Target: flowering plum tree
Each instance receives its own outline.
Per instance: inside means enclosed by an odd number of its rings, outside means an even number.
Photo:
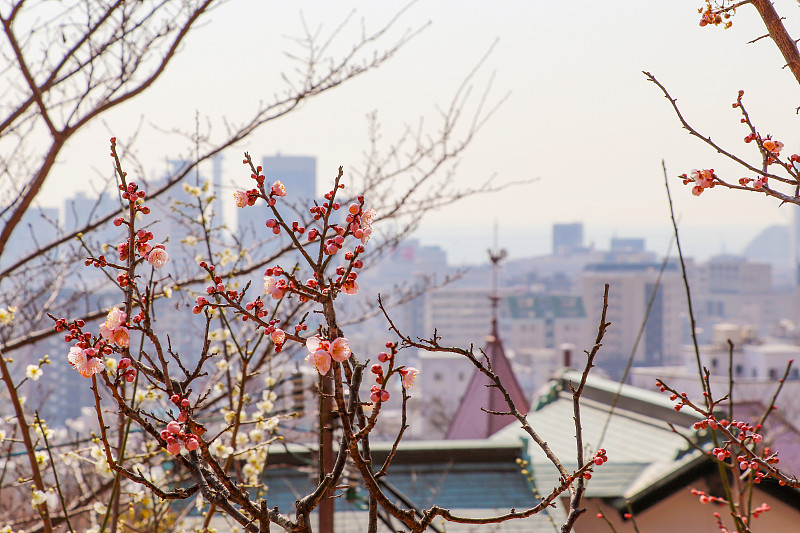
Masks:
[[[747,176],[734,180],[716,174],[713,169],[694,169],[680,176],[684,184],[692,186],[692,193],[698,196],[705,190],[718,185],[727,188],[760,193],[777,199],[784,203],[800,204],[800,154],[784,152],[784,143],[761,130],[748,112],[744,100],[744,90],[739,90],[732,107],[741,111],[739,121],[745,128],[744,142],[755,146],[757,150],[757,161],[721,146],[707,135],[699,132],[685,119],[677,104],[677,100],[671,96],[666,87],[649,72],[644,72],[647,79],[657,85],[672,106],[684,129],[710,146],[718,153],[737,163],[747,171]],[[800,85],[800,54],[796,40],[791,37],[773,3],[768,0],[748,0],[736,2],[729,0],[706,0],[704,7],[700,9],[701,18],[699,24],[708,27],[720,26],[731,28],[737,10],[750,5],[759,13],[769,36],[786,62],[786,66]]]
[[[710,371],[701,365],[688,280],[681,255],[698,375],[702,383],[703,399],[695,400],[673,388],[664,379],[657,382],[659,390],[669,394],[677,410],[688,408],[700,414],[704,418],[695,424],[695,430],[710,432],[714,447],[704,452],[717,464],[723,494],[713,494],[691,489],[701,502],[726,506],[727,513],[714,512],[714,516],[718,530],[728,533],[731,519],[736,532],[755,532],[753,521],[770,508],[767,504],[753,501],[753,488],[763,482],[776,481],[780,486],[800,487],[799,479],[779,469],[779,452],[767,446],[762,434],[769,416],[776,407],[775,402],[792,365],[791,360],[776,387],[775,393],[759,420],[748,422],[734,419],[733,380],[731,376],[729,390],[723,395],[711,390]],[[694,169],[679,176],[683,184],[691,186],[691,193],[696,196],[716,186],[766,195],[787,203],[800,205],[800,155],[784,153],[785,143],[761,131],[745,106],[744,91],[739,90],[732,107],[740,113],[739,122],[745,127],[744,143],[755,146],[757,155],[755,159],[725,148],[690,125],[666,87],[652,73],[644,72],[645,76],[659,88],[670,103],[684,129],[710,146],[718,153],[740,165],[748,174],[735,181],[719,175],[712,168]],[[737,2],[726,0],[707,0],[700,10],[700,27],[731,27],[737,10],[750,5],[758,12],[770,37],[782,55],[789,70],[800,84],[800,56],[796,40],[791,38],[772,2],[768,0],[748,0]],[[676,239],[678,232],[673,213],[673,223]],[[731,353],[734,347],[729,341]]]
[[[70,346],[64,362],[92,383],[97,430],[91,449],[72,453],[81,458],[88,452],[117,488],[111,501],[98,500],[102,521],[94,527],[156,528],[153,516],[175,525],[177,518],[158,509],[161,504],[195,498],[200,508],[206,507],[204,529],[215,512],[225,513],[247,531],[266,532],[272,523],[289,532],[311,532],[311,513],[319,508],[321,531],[333,531],[333,501],[346,465],[355,470],[369,493],[369,531],[376,531],[378,506],[416,533],[426,530],[437,516],[452,522],[487,524],[528,517],[546,508],[562,492],[571,491],[573,507],[562,531],[569,531],[582,510],[579,506],[583,480],[607,460],[604,449],[584,461],[580,437],[577,444],[579,469],[569,473],[525,420],[506,393],[509,411],[546,451],[561,475],[560,485],[530,509],[481,518],[458,516],[439,506],[416,512],[397,506],[378,481],[389,473],[393,457],[406,429],[406,404],[419,370],[403,363],[401,347],[418,345],[400,333],[401,343],[389,341],[374,363],[353,352],[337,318],[337,299],[358,293],[358,275],[378,214],[364,195],[347,196],[341,167],[323,201],[309,207],[309,221],[286,219],[284,203],[292,193],[279,181],[269,182],[247,153],[243,161],[249,170],[253,188],[235,191],[233,201],[242,210],[265,202],[273,216],[265,222],[274,234],[286,234],[301,260],[291,269],[274,263],[264,271],[263,292],[253,296],[251,283],[240,286],[241,273],[225,273],[210,261],[199,261],[206,283],[205,291],[196,295],[190,316],[202,323],[205,334],[204,350],[195,358],[170,343],[170,325],[160,326],[154,304],[166,279],[158,274],[169,260],[170,248],[156,242],[164,237],[148,230],[148,194],[126,175],[113,137],[110,145],[121,197],[125,202],[124,214],[112,220],[124,236],[112,257],[90,251],[84,266],[103,270],[118,288],[119,300],[96,329],[82,319],[54,318],[55,329]],[[267,450],[279,437],[280,420],[291,414],[275,414],[267,404],[274,400],[275,378],[255,379],[261,370],[255,348],[263,344],[272,355],[299,345],[308,353],[304,360],[318,373],[320,452],[318,485],[296,501],[293,511],[268,506],[261,477],[268,463]],[[54,463],[39,460],[33,441],[24,447],[32,457],[33,479],[32,506],[38,511],[43,530],[87,528],[93,523],[83,513],[88,500],[70,495]],[[210,374],[224,356],[210,346],[210,324],[217,319],[232,333],[233,353],[226,356],[225,369],[236,371],[220,421],[213,406],[218,400]],[[390,454],[380,468],[373,467],[369,442],[384,405],[395,400],[401,405],[403,423],[398,430]],[[580,394],[607,325],[604,313],[596,344],[589,354],[581,386],[575,390],[576,432],[580,436]],[[467,357],[503,391],[503,384],[481,358],[466,350],[450,349]],[[160,470],[165,453],[172,459],[170,476]],[[40,428],[45,451],[52,456],[45,427]],[[260,392],[264,399],[253,408],[250,395]],[[287,304],[294,301],[306,311],[295,314]],[[115,429],[109,425],[109,407],[118,419]],[[309,312],[322,318],[309,329]],[[398,381],[399,399],[388,386]],[[121,506],[131,509],[126,515],[113,509]],[[338,439],[338,451],[334,452],[333,439]]]
[[[238,280],[275,262],[287,249],[253,258],[229,234],[223,247],[219,220],[214,226],[208,212],[214,197],[200,182],[188,182],[200,165],[306,101],[382,65],[418,31],[410,30],[393,39],[391,31],[404,11],[371,33],[364,28],[342,57],[324,57],[321,52],[349,31],[347,21],[328,35],[308,33],[294,42],[302,48],[290,55],[301,64],[299,79],[287,79],[287,88],[238,124],[229,124],[222,135],[194,132],[190,163],[169,174],[156,188],[139,167],[137,187],[127,183],[115,192],[126,213],[121,217],[118,209],[94,208],[77,227],[62,228],[53,220],[56,235],[48,241],[28,232],[25,221],[46,182],[58,181],[67,192],[74,177],[57,173],[58,165],[76,134],[115,107],[124,105],[156,83],[186,43],[186,37],[217,1],[167,1],[155,4],[98,0],[77,0],[52,4],[12,1],[0,8],[4,39],[0,49],[11,65],[0,73],[6,91],[0,104],[0,369],[3,423],[0,427],[0,445],[6,459],[0,477],[0,525],[25,529],[38,522],[42,531],[96,523],[98,529],[116,530],[128,504],[135,505],[127,524],[143,528],[170,528],[187,510],[135,488],[125,493],[122,474],[110,468],[99,425],[91,435],[85,417],[68,429],[51,428],[37,410],[57,409],[46,390],[66,388],[47,379],[52,359],[35,343],[53,341],[59,333],[70,338],[69,360],[77,372],[102,384],[106,374],[130,406],[159,416],[159,432],[169,424],[162,411],[180,406],[179,423],[188,397],[163,398],[133,358],[120,356],[128,350],[138,354],[157,313],[185,304],[186,295],[206,281],[207,271],[178,271],[177,239],[153,226],[141,224],[111,249],[97,230],[130,229],[138,216],[153,222],[148,206],[167,197],[175,184],[182,184],[191,201],[182,203],[177,218],[191,227],[182,245],[203,247],[202,257],[231,288]],[[382,219],[397,222],[371,243],[375,255],[414,229],[426,211],[471,194],[493,190],[493,184],[470,190],[453,185],[452,166],[493,110],[484,92],[474,114],[468,111],[475,70],[456,91],[433,135],[421,128],[409,128],[389,146],[382,141],[375,115],[369,121],[371,143],[364,168],[350,184],[351,189],[370,196]],[[180,360],[199,383],[214,373],[214,387],[194,389],[207,395],[207,400],[191,399],[195,416],[206,408],[230,423],[250,401],[256,373],[266,375],[249,420],[248,431],[236,429],[230,439],[216,438],[209,445],[227,467],[234,463],[234,448],[247,456],[241,473],[250,480],[263,464],[263,445],[244,451],[243,440],[267,443],[284,413],[277,416],[278,385],[267,371],[281,342],[281,330],[259,335],[250,343],[242,342],[215,299],[204,293],[217,309],[198,305],[201,314],[213,314],[205,329],[206,347]],[[154,441],[131,429],[131,419],[123,412],[113,414],[114,459],[126,465],[126,456],[137,460],[131,468],[144,479],[173,482],[173,473]],[[300,323],[305,295],[280,300],[280,313],[261,319]],[[154,361],[169,360],[177,334],[144,350]],[[355,275],[364,263],[360,256],[342,279],[341,292],[351,294],[359,290]],[[192,439],[168,432],[169,444],[194,446]],[[121,164],[139,165],[130,150],[115,153]],[[125,296],[112,304],[99,297],[121,287]],[[33,242],[33,250],[19,254],[11,238]],[[277,288],[267,298],[285,293],[286,278],[273,273]],[[372,221],[368,211],[359,214],[361,238]],[[79,265],[83,262],[97,274],[86,284]],[[151,269],[152,279],[136,278],[136,269]],[[41,401],[25,392],[42,385]],[[48,324],[47,315],[70,318]],[[305,236],[319,234],[313,227]]]

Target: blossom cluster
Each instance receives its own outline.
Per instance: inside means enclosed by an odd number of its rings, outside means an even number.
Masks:
[[[15,314],[18,307],[10,306],[6,308],[0,307],[0,325],[8,325],[12,323],[14,319]]]
[[[726,7],[726,0],[718,1],[706,0],[706,6],[697,10],[702,15],[698,26],[703,27],[711,25],[716,26],[722,25],[725,29],[731,28],[732,24],[731,18],[735,12],[735,7]],[[719,12],[724,9],[724,12]]]
[[[100,327],[100,335],[109,342],[113,342],[120,347],[129,347],[130,341],[130,337],[128,329],[125,324],[127,317],[125,313],[115,306],[109,312],[104,323]]]
[[[115,306],[108,313],[105,321],[100,327],[100,335],[93,340],[91,333],[81,330],[86,325],[82,319],[68,325],[65,318],[61,318],[56,321],[55,331],[70,330],[64,337],[66,342],[77,340],[77,344],[71,347],[67,356],[69,364],[84,377],[89,377],[104,370],[104,357],[110,355],[114,350],[113,345],[126,349],[130,343],[130,338],[126,314]],[[137,374],[129,358],[125,357],[115,366],[122,379],[128,382],[133,382]]]
[[[135,246],[136,252],[155,268],[160,268],[168,262],[169,256],[164,245],[160,243],[153,244],[149,243],[154,237],[152,232],[140,229],[135,233],[133,244],[126,240],[116,246],[120,261],[124,262],[128,260],[131,245]],[[121,192],[122,200],[128,200],[130,209],[132,213],[140,212],[145,215],[150,213],[150,208],[143,203],[147,192],[139,189],[137,184],[131,181],[126,184],[121,184],[117,187]],[[114,219],[113,224],[118,227],[124,225],[130,226],[131,222],[121,216]],[[122,275],[118,280],[127,284],[126,276]],[[115,141],[112,137],[112,146]],[[113,150],[111,156],[115,157]],[[123,177],[127,174],[122,172]]]
[[[317,336],[313,336],[305,340],[305,343],[309,353],[305,359],[322,375],[327,374],[330,369],[332,361],[342,362],[351,357],[351,351],[348,340],[342,336],[331,341],[324,340]]]
[[[717,178],[713,169],[706,169],[702,170],[692,169],[689,173],[680,175],[683,180],[683,185],[691,184],[693,185],[692,192],[693,195],[698,196],[707,188],[714,188]]]
[[[372,364],[371,372],[377,376],[375,378],[376,384],[371,387],[370,394],[371,401],[377,403],[386,401],[390,398],[390,394],[385,387],[388,380],[392,374],[396,373],[400,374],[402,387],[406,389],[410,388],[413,384],[419,372],[418,368],[401,366],[395,368],[394,364],[397,353],[397,344],[388,341],[385,346],[390,349],[390,353],[382,352],[378,354],[379,363]],[[388,367],[385,371],[381,363],[388,363]]]
[[[191,404],[188,398],[182,398],[177,394],[173,394],[170,399],[172,403],[179,407],[180,411],[176,420],[170,421],[160,433],[161,438],[167,443],[166,448],[168,452],[174,455],[178,455],[181,450],[181,445],[183,445],[187,451],[193,451],[199,449],[199,436],[188,429],[189,411]]]

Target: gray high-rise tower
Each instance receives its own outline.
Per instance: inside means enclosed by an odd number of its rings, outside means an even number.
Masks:
[[[316,158],[309,156],[285,156],[278,154],[264,157],[262,161],[262,171],[265,178],[267,189],[275,180],[280,180],[285,186],[287,193],[285,203],[294,207],[298,214],[307,212],[308,207],[316,196],[317,181]],[[259,201],[255,206],[237,210],[237,227],[239,235],[247,234],[260,240],[268,236],[264,227],[265,221],[272,216],[263,201]]]

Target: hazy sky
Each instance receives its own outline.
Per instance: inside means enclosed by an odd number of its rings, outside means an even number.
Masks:
[[[726,251],[736,252],[765,225],[789,222],[792,206],[781,206],[761,195],[712,190],[695,199],[675,176],[692,168],[711,168],[734,181],[744,173],[685,132],[657,87],[647,82],[641,70],[648,70],[670,89],[688,120],[723,145],[758,162],[756,147],[741,142],[747,132],[731,105],[739,89],[745,90],[745,102],[761,131],[785,142],[787,151],[798,149],[800,90],[770,39],[746,44],[765,33],[755,10],[746,5],[737,12],[732,29],[698,27],[700,1],[664,2],[418,1],[403,14],[385,45],[408,29],[432,23],[384,66],[306,103],[300,110],[268,126],[226,156],[226,177],[240,171],[241,152],[317,156],[320,181],[334,175],[337,166],[358,167],[367,147],[367,113],[378,111],[386,141],[421,117],[435,130],[438,106],[446,106],[466,74],[497,39],[496,47],[474,80],[476,98],[493,74],[490,102],[509,97],[480,132],[459,165],[458,182],[470,187],[495,174],[496,183],[538,177],[535,183],[463,202],[429,216],[419,236],[425,243],[447,238],[447,248],[455,262],[479,257],[491,241],[494,219],[500,226],[500,242],[515,258],[549,251],[551,223],[585,221],[587,240],[605,248],[611,236],[647,236],[650,249],[665,250],[670,230],[661,166],[662,157],[672,177],[673,194],[688,252],[700,256]],[[300,10],[310,27],[330,32],[355,8],[353,23],[343,29],[332,50],[345,49],[358,37],[362,18],[367,28],[377,28],[391,18],[399,4],[387,2],[231,0],[214,11],[203,26],[192,34],[170,70],[152,90],[104,118],[106,123],[78,136],[59,164],[60,177],[106,173],[108,129],[124,140],[141,120],[165,128],[193,129],[196,112],[221,133],[221,118],[243,121],[256,106],[284,88],[280,73],[292,68],[282,52],[292,45],[288,36],[301,34]],[[156,170],[165,158],[185,154],[186,142],[148,128],[136,141],[138,156]],[[791,33],[800,37],[800,9],[794,1],[775,1]],[[55,195],[43,198],[45,203],[57,201]]]

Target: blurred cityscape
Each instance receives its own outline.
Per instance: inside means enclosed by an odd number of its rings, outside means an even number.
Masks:
[[[606,249],[585,245],[583,222],[571,221],[552,225],[552,253],[501,262],[498,268],[498,332],[515,375],[527,398],[531,399],[558,369],[579,365],[583,352],[592,346],[599,321],[604,283],[610,283],[608,319],[611,323],[598,358],[596,373],[650,389],[657,375],[695,382],[694,358],[684,284],[678,259],[659,257],[640,236],[612,237]],[[797,243],[800,218],[795,227],[771,226],[744,246],[739,254],[716,255],[701,263],[688,258],[686,264],[696,322],[696,332],[705,363],[715,376],[728,379],[727,339],[734,341],[734,375],[739,382],[752,383],[755,390],[777,380],[788,360],[800,354],[798,321]],[[359,296],[340,300],[350,323],[345,330],[355,353],[374,358],[393,337],[383,316],[375,314],[378,293],[390,302],[390,316],[401,331],[413,338],[430,338],[436,330],[442,345],[483,348],[491,331],[492,266],[488,263],[464,269],[449,264],[445,248],[409,239],[392,248],[359,276]],[[417,438],[443,436],[472,374],[472,365],[464,359],[425,353],[403,353],[406,364],[422,368],[417,395],[427,408],[424,424],[411,428]],[[94,198],[80,192],[64,199],[63,206],[30,208],[10,247],[20,256],[66,231],[76,230],[97,214],[109,212],[116,203],[107,193]],[[262,223],[268,216],[265,206],[234,211],[224,206],[231,194],[223,189],[222,159],[215,159],[211,179],[197,176],[195,185],[211,188],[203,194],[217,194],[210,207],[218,218],[232,220],[235,235],[252,257],[266,257],[279,251],[286,243],[266,232]],[[191,205],[194,199],[189,188],[174,187],[168,198],[157,200],[151,230],[168,237],[172,268],[176,275],[194,269],[197,237],[175,214],[175,204]],[[291,192],[297,215],[319,192],[314,157],[265,156],[261,162],[268,178],[280,178]],[[202,339],[190,331],[171,331],[172,343],[185,353],[199,353]],[[92,234],[92,243],[113,245],[121,238],[119,229],[109,225]],[[118,293],[92,292],[93,302],[85,302],[86,307],[115,305]],[[47,352],[54,356],[65,350],[62,342],[29,349],[31,357]],[[74,408],[59,411],[60,422],[78,414],[79,402],[64,402]],[[71,391],[81,381],[72,373],[60,373],[61,379],[76,382],[53,390]],[[83,270],[83,283],[101,280],[99,271]],[[186,313],[185,304],[166,306],[162,313]],[[174,171],[184,163],[173,161]],[[795,368],[789,378],[799,377]]]
[[[628,384],[615,392],[641,407],[626,407],[641,415],[666,417],[663,403],[654,394],[656,379],[667,380],[671,386],[697,398],[701,394],[682,269],[676,256],[665,258],[650,250],[643,236],[611,237],[606,247],[587,246],[582,221],[565,221],[552,224],[552,248],[550,254],[492,262],[464,269],[450,264],[443,246],[423,245],[413,237],[391,247],[369,263],[359,277],[359,294],[339,299],[342,326],[357,358],[375,360],[387,342],[397,340],[376,305],[380,293],[394,324],[409,338],[430,339],[435,333],[441,345],[468,348],[486,356],[511,393],[532,417],[546,417],[545,406],[556,405],[572,371],[580,369],[595,341],[603,303],[604,284],[610,284],[607,319],[610,323],[592,371],[590,406],[610,402],[616,382]],[[710,371],[709,384],[722,396],[733,378],[738,403],[752,410],[767,406],[789,361],[800,359],[798,259],[799,217],[794,226],[770,226],[735,254],[717,255],[702,261],[685,258],[701,364]],[[509,431],[512,418],[489,415],[494,393],[463,355],[407,350],[400,351],[401,364],[421,369],[408,406],[408,417],[413,420],[404,437],[410,441],[489,439]],[[177,207],[197,204],[197,187],[216,196],[209,209],[232,230],[216,244],[229,247],[239,260],[249,261],[279,253],[287,243],[265,231],[266,207],[235,210],[224,182],[222,159],[215,160],[211,178],[197,176],[188,187],[174,187],[168,198],[154,201],[151,230],[158,236],[168,236],[169,268],[175,279],[197,272],[198,236]],[[10,247],[18,257],[112,209],[118,202],[107,194],[94,197],[81,193],[65,198],[62,206],[30,208]],[[270,366],[278,382],[278,410],[300,414],[285,429],[300,442],[314,433],[317,373],[304,361],[305,350],[288,350]],[[72,371],[48,372],[48,379],[28,384],[29,401],[37,405],[52,427],[78,424],[94,401],[84,379]],[[203,350],[203,320],[189,320],[194,294],[183,289],[157,306],[159,324],[167,324],[171,347],[189,361]],[[298,218],[320,191],[314,157],[266,156],[261,161],[268,179],[281,179],[290,192]],[[779,402],[783,433],[793,437],[783,442],[786,465],[800,466],[796,426],[800,423],[800,376],[794,367],[786,378]],[[120,304],[120,293],[107,287],[98,269],[84,269],[80,274],[81,297],[72,303],[75,312]],[[66,366],[67,347],[61,339],[50,339],[25,348],[23,357],[34,361],[47,352],[56,366]],[[399,403],[385,405],[375,434],[390,441],[401,422]],[[119,229],[110,224],[91,235],[91,245],[108,249],[122,239]],[[259,270],[248,277],[255,293],[261,288]],[[212,341],[225,342],[225,332],[212,332]],[[296,258],[283,256],[278,263],[287,268]],[[65,288],[60,297],[69,300],[75,295]]]

